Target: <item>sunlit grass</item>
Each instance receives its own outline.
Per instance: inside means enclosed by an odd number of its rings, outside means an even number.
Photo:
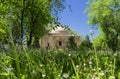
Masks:
[[[0,53],[0,79],[119,79],[120,77],[120,66],[119,68],[120,60],[120,56],[119,51],[117,52],[107,51],[97,51],[94,45],[94,50],[80,51],[82,50],[72,51],[65,51],[61,49],[57,50],[48,50],[50,51],[42,50],[38,49],[26,48],[23,46],[19,47],[15,46],[10,29],[8,28],[10,39],[10,43],[7,49],[6,50],[2,49],[2,50]]]
[[[119,65],[116,64],[120,61],[119,57],[120,54],[117,53],[117,55],[112,52],[106,53],[105,51],[99,52],[97,54],[99,61],[98,66],[99,64],[99,67],[97,71],[96,64],[96,59],[94,55],[94,51],[88,51],[84,52],[76,51],[69,52],[71,51],[62,51],[58,50],[54,51],[45,51],[37,49],[26,49],[22,50],[18,50],[19,61],[21,74],[19,74],[19,76],[15,73],[19,72],[16,69],[15,62],[15,58],[11,56],[11,54],[12,50],[8,52],[4,53],[1,52],[0,57],[0,79],[92,79],[97,78],[99,79],[98,72],[99,69],[100,78],[103,79],[115,79],[112,77],[118,78],[120,72]]]

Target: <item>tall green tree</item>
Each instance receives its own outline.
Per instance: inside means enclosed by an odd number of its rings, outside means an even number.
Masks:
[[[100,33],[97,37],[92,40],[94,45],[95,46],[97,50],[107,50],[108,48],[106,41],[105,35],[102,33]]]
[[[120,0],[89,0],[91,1],[88,8],[87,7],[87,11],[89,16],[89,24],[94,25],[94,26],[99,28],[105,35],[106,40],[107,44],[108,47],[114,51],[116,51],[118,49],[119,45],[119,39],[118,41],[120,34],[120,23],[119,25],[120,19]]]
[[[48,29],[48,23],[53,22],[54,20],[53,16],[54,17],[57,16],[58,13],[59,12],[60,12],[64,9],[63,4],[65,0],[54,0],[48,1],[50,0],[43,0],[45,1],[41,0],[35,0],[30,2],[29,0],[28,5],[30,5],[26,7],[30,7],[26,10],[29,10],[26,12],[30,12],[29,13],[28,17],[30,17],[29,24],[31,25],[27,28],[29,28],[28,32],[29,30],[29,37],[28,46],[31,45],[32,41],[32,37],[34,37],[35,41],[34,39],[35,43],[34,43],[35,45],[38,44],[39,40],[40,36],[41,37],[48,32],[47,27]],[[53,13],[57,13],[57,14],[51,14]]]
[[[56,4],[56,2],[55,3],[55,4],[50,4],[54,1],[52,0],[0,0],[0,41],[2,37],[3,39],[3,36],[7,35],[10,39],[9,41],[11,42],[11,46],[13,49],[11,51],[13,55],[13,59],[17,60],[14,62],[13,63],[16,69],[15,68],[16,75],[20,78],[21,76],[19,75],[23,72],[21,71],[20,70],[20,66],[19,57],[16,50],[15,46],[13,42],[13,38],[14,39],[14,43],[17,39],[24,41],[23,37],[27,35],[28,35],[28,40],[30,40],[34,37],[35,38],[37,37],[39,40],[39,37],[44,35],[46,31],[47,25],[49,23],[52,21],[51,8],[55,6]],[[53,0],[55,1],[59,1],[61,0]],[[6,27],[9,27],[9,29],[6,29]],[[6,33],[9,32],[8,34]],[[12,37],[11,35],[12,32]],[[30,43],[31,45],[31,40]]]
[[[46,28],[47,28],[47,24],[51,22],[52,21],[52,17],[50,13],[50,9],[48,5],[49,5],[48,1],[47,0],[43,1],[39,0],[34,1],[36,0],[32,1],[29,1],[27,5],[27,11],[28,13],[29,11],[29,16],[27,12],[26,14],[26,16],[30,17],[29,18],[28,22],[29,24],[28,28],[27,29],[28,34],[29,32],[28,46],[31,45],[32,41],[33,36],[34,37],[36,42],[38,43],[39,38],[44,35],[47,31]]]
[[[13,0],[10,0],[6,1],[0,1],[1,3],[0,2],[1,6],[0,4],[1,9],[0,10],[2,10],[0,16],[1,17],[5,18],[4,21],[6,22],[6,26],[10,26],[12,30],[13,37],[15,41],[20,40],[21,40],[22,43],[26,38],[27,36],[28,42],[27,40],[28,45],[31,45],[33,40],[33,36],[35,40],[35,41],[39,41],[37,40],[44,35],[44,34],[48,32],[47,28],[48,26],[46,25],[53,21],[53,17],[57,16],[57,15],[59,11],[60,13],[64,8],[64,4],[65,0],[19,0],[15,1]],[[4,27],[4,26],[5,25],[1,26]],[[57,14],[53,14],[56,13],[57,13]]]
[[[74,36],[70,36],[72,37],[69,37],[67,44],[68,51],[69,50],[77,50],[77,45],[75,41],[75,37]]]
[[[79,50],[87,50],[92,49],[92,44],[90,40],[89,35],[84,36],[86,37],[81,41],[81,44],[79,48],[81,49]]]

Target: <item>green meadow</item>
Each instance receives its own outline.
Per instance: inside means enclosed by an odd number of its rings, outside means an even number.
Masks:
[[[85,36],[77,33],[73,31],[70,27],[59,22],[59,21],[63,16],[60,17],[59,14],[65,9],[69,9],[72,14],[72,7],[68,4],[67,0],[0,0],[0,79],[120,79],[120,0],[87,0],[85,12],[87,16],[88,24],[92,29],[89,34]],[[49,47],[45,47],[44,44],[39,44],[41,39],[46,35],[50,36],[50,32],[54,30],[59,27],[64,28],[61,32],[62,33],[64,32],[69,34],[67,35],[72,37],[65,40],[67,40],[66,42],[63,38],[59,40],[59,47],[53,38],[53,43],[46,43],[49,41],[43,41]],[[80,27],[84,28],[81,30],[87,30],[83,24],[77,28],[77,31]],[[98,36],[94,35],[97,34],[92,30],[99,30]],[[83,5],[84,0],[79,0],[82,1],[79,5]],[[73,23],[77,24],[76,20],[72,19]],[[49,49],[52,44],[55,49]],[[75,7],[78,11],[83,9]],[[75,35],[76,36],[81,37],[75,40]],[[82,20],[86,19],[82,16],[80,19]],[[66,31],[63,30],[69,30],[70,34]],[[61,49],[62,45],[65,49]],[[68,15],[67,15],[67,17],[73,17]],[[72,20],[68,18],[67,21]],[[79,23],[82,24],[82,22],[78,21]],[[71,23],[67,25],[72,25]],[[85,31],[86,33],[89,31]]]
[[[23,50],[17,49],[18,50],[14,49],[4,50],[0,52],[0,79],[120,79],[120,66],[119,68],[120,61],[120,55],[119,51],[117,52],[104,51],[100,51],[94,52],[94,50],[90,50],[85,52],[77,51],[64,51],[60,49],[58,50],[54,50],[48,51],[37,49],[24,49],[23,47]]]

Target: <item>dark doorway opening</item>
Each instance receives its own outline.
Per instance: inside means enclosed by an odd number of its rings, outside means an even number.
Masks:
[[[50,46],[49,42],[48,44],[47,42],[47,46]]]
[[[59,41],[59,46],[62,46],[62,41]]]

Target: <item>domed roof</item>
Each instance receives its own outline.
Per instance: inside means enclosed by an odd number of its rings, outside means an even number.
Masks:
[[[69,31],[69,30],[66,29],[62,27],[57,27],[56,29],[51,31],[51,32],[48,33],[52,34],[56,34],[59,35],[57,34],[62,35],[71,35]]]

